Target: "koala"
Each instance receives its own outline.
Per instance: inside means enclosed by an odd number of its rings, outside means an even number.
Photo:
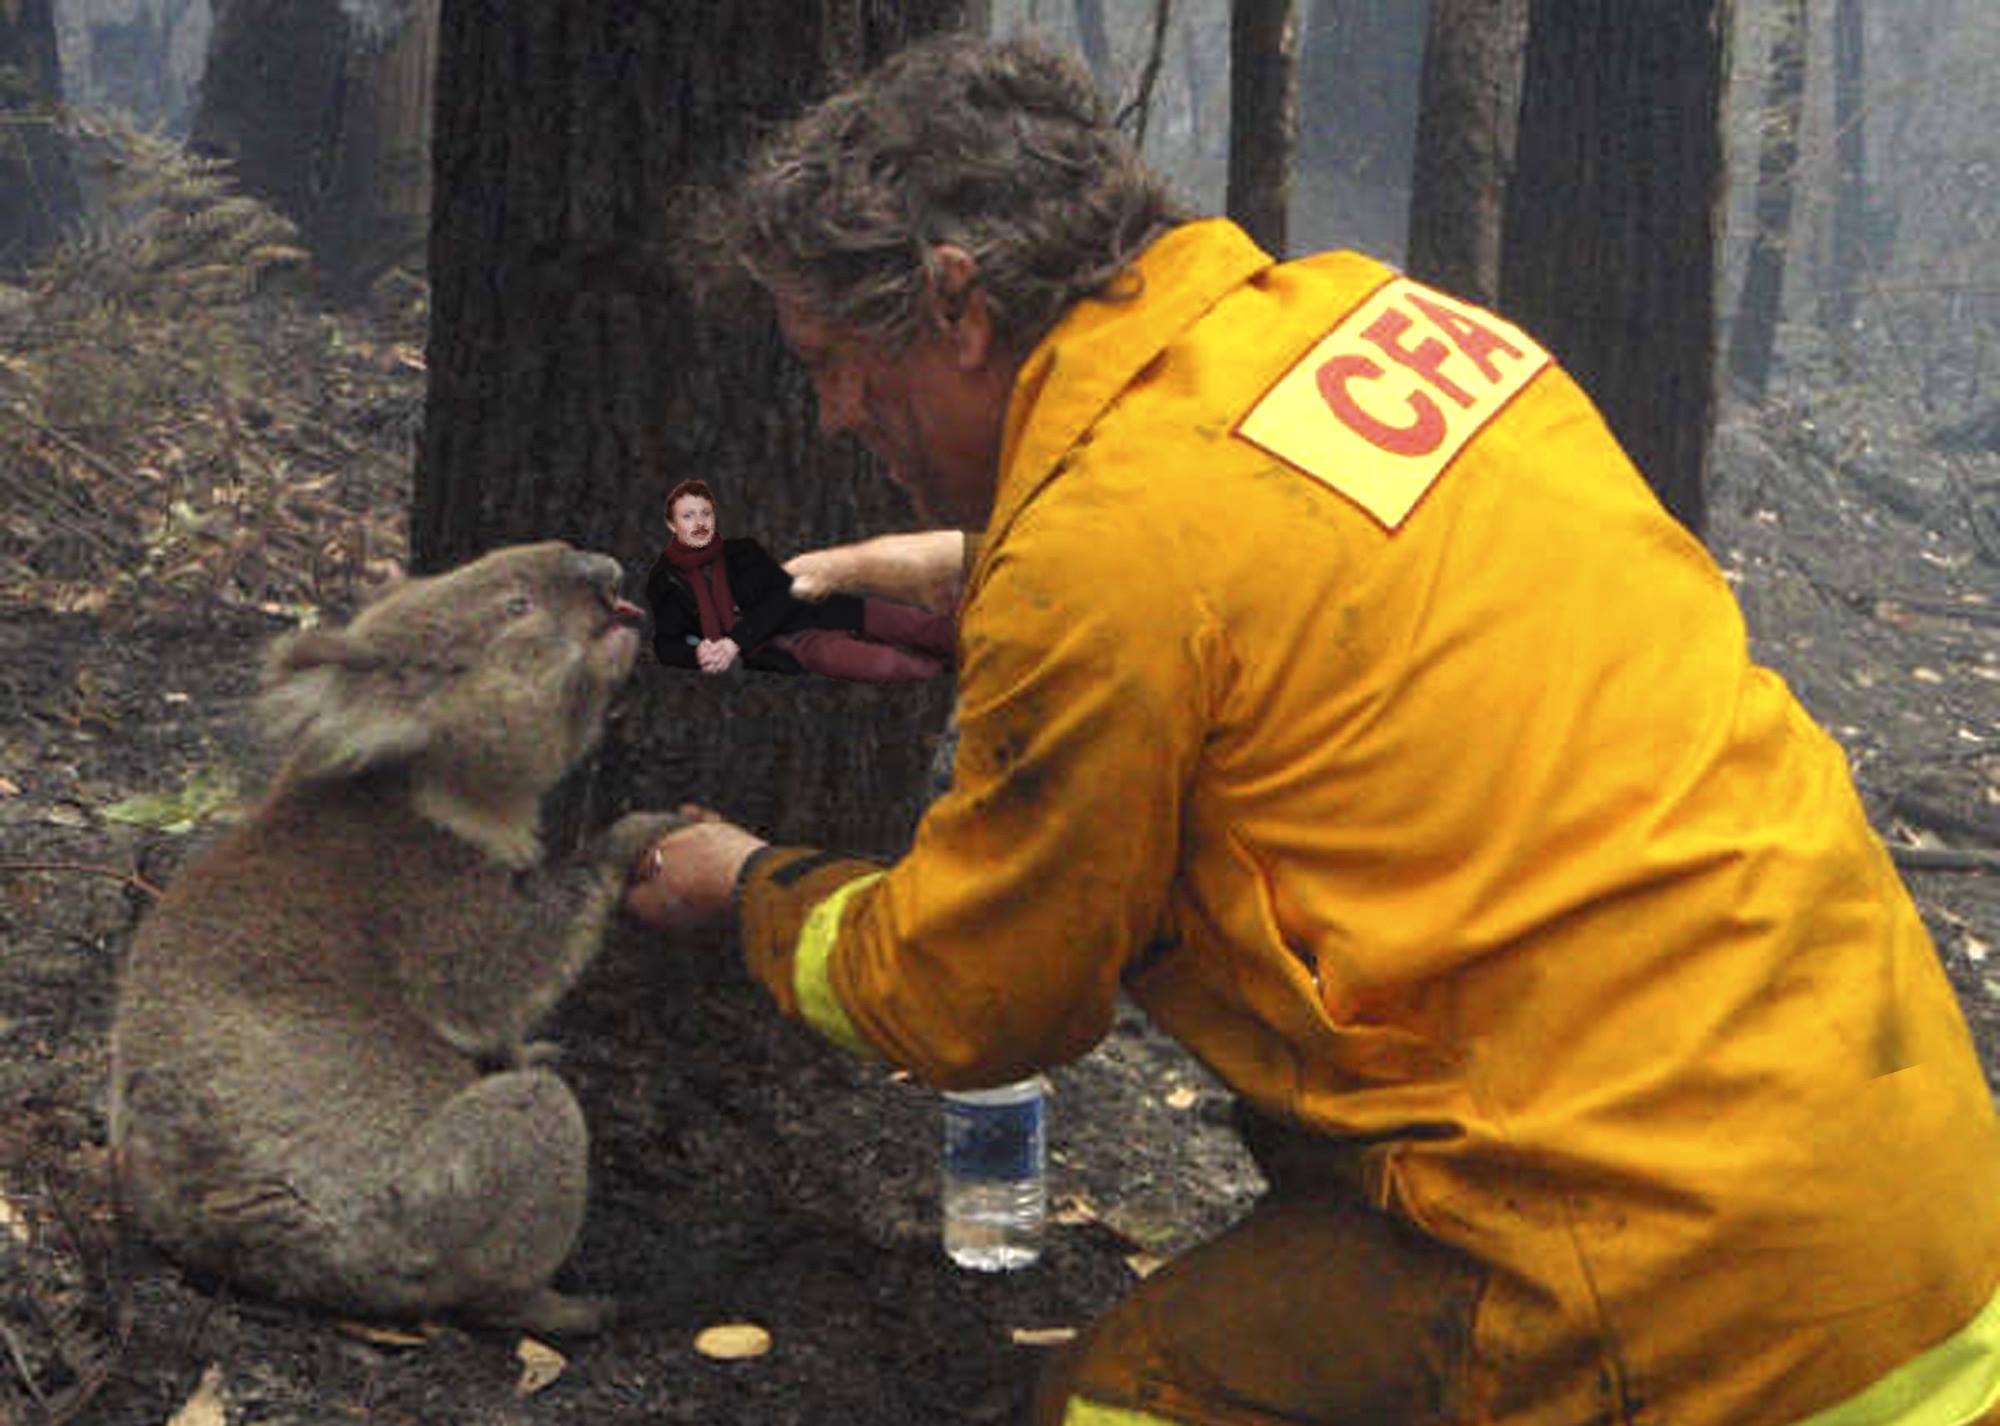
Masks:
[[[404,1320],[433,1314],[556,1333],[601,1327],[610,1304],[562,1296],[548,1286],[579,1232],[586,1199],[586,1128],[577,1100],[526,1035],[595,955],[637,855],[683,818],[640,812],[621,819],[577,860],[546,865],[536,835],[542,799],[599,738],[608,701],[635,664],[640,613],[617,594],[622,572],[616,560],[554,542],[501,549],[445,574],[406,581],[339,630],[297,632],[272,646],[259,710],[285,755],[258,809],[181,872],[141,926],[118,979],[108,1123],[124,1207],[142,1231],[189,1266],[264,1294],[352,1314]]]

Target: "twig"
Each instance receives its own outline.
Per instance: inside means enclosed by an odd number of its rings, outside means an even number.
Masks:
[[[1895,864],[1905,868],[1929,870],[1972,871],[2000,871],[2000,850],[1944,848],[1890,843],[1888,848]]]
[[[163,889],[153,884],[135,871],[125,871],[114,867],[85,863],[0,861],[0,873],[54,872],[59,873],[78,873],[110,877],[122,881],[156,899],[163,894]]]
[[[1978,846],[1987,844],[1995,837],[1997,824],[1993,818],[1957,809],[1907,787],[1892,794],[1890,805],[1892,812],[1899,818],[1943,837]]]
[[[5,1324],[0,1324],[0,1340],[4,1342],[13,1361],[15,1372],[38,1406],[46,1412],[48,1399],[36,1380],[17,1337]]]
[[[127,472],[66,434],[31,415],[16,403],[9,402],[0,406],[0,411],[4,411],[60,446],[107,478],[123,482],[127,478]]]
[[[1149,118],[1152,97],[1163,58],[1170,13],[1170,0],[1155,0],[1153,33],[1149,53],[1132,98],[1121,108],[1113,123],[1123,129],[1128,119],[1134,121],[1130,140],[1135,148],[1142,146]]]
[[[1981,624],[2000,625],[2000,606],[1981,604],[1969,604],[1885,594],[1876,596],[1878,604],[1917,613]]]

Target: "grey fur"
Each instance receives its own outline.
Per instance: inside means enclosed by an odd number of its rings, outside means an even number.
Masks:
[[[401,1319],[444,1313],[550,1331],[585,1331],[600,1323],[604,1305],[562,1297],[548,1286],[580,1228],[586,1196],[586,1132],[577,1101],[525,1037],[595,955],[634,858],[678,817],[628,815],[575,861],[545,866],[535,831],[541,800],[598,738],[608,700],[630,670],[638,643],[614,560],[553,543],[502,549],[444,575],[407,581],[339,631],[309,631],[278,641],[268,658],[262,712],[288,756],[260,808],[182,872],[141,928],[121,976],[112,1037],[111,1133],[125,1207],[144,1231],[187,1264],[262,1292],[339,1311]]]

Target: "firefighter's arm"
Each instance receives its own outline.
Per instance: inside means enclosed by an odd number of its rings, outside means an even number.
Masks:
[[[949,613],[956,605],[979,538],[954,529],[903,534],[893,534],[797,554],[785,562],[793,597],[815,603],[836,592],[878,596],[925,607],[935,612]]]
[[[736,903],[745,958],[783,1006],[837,1041],[868,1050],[943,1087],[1000,1082],[1084,1054],[1111,1024],[1121,968],[1159,930],[1179,848],[1181,800],[1208,721],[1202,650],[1214,637],[1200,605],[1128,530],[1109,542],[1100,521],[1024,520],[993,555],[964,613],[965,657],[960,674],[960,739],[952,788],[927,811],[910,852],[892,868],[796,847],[761,852],[744,867]]]

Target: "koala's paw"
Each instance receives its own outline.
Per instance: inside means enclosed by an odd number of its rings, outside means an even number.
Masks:
[[[675,813],[641,811],[629,813],[619,819],[603,835],[596,848],[596,859],[599,866],[621,878],[625,877],[638,859],[660,838],[673,831],[691,824],[691,819]]]

